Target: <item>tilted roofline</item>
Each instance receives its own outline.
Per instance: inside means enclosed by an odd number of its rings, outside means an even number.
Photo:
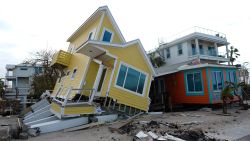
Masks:
[[[159,73],[155,76],[157,77],[165,75],[174,73],[186,70],[201,68],[207,67],[211,67],[224,68],[232,68],[237,69],[237,67],[233,66],[224,65],[208,64],[206,62],[206,64],[190,65],[191,66],[187,65],[180,66],[175,70],[171,71],[162,73]]]
[[[76,49],[76,53],[77,51],[77,50],[81,48],[81,47],[86,45],[89,44],[102,45],[119,48],[123,48],[128,47],[135,44],[138,44],[140,48],[139,50],[140,50],[144,59],[147,63],[147,64],[151,70],[153,74],[153,76],[156,76],[156,73],[146,53],[146,51],[145,51],[141,42],[139,39],[135,39],[135,40],[130,41],[123,44],[118,44],[105,42],[93,40],[89,40],[82,45]]]
[[[75,39],[75,35],[76,37],[78,33],[83,29],[84,29],[85,25],[93,19],[94,19],[96,15],[97,17],[99,13],[100,15],[100,12],[107,12],[107,16],[110,18],[111,22],[113,25],[115,29],[118,33],[118,34],[122,40],[123,42],[127,42],[126,41],[119,28],[117,24],[114,19],[114,18],[111,13],[108,7],[106,6],[101,6],[103,7],[99,7],[85,22],[70,36],[67,40],[67,42],[70,42],[74,37]]]

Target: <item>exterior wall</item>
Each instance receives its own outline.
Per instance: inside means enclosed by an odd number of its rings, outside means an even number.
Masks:
[[[103,84],[101,91],[101,96],[104,97],[106,96],[108,90],[109,80],[110,82],[112,72],[114,68],[112,68],[108,67],[106,73]],[[110,60],[109,62],[108,60],[108,63],[114,65],[114,60]]]
[[[206,74],[206,70],[204,69],[200,69],[202,70],[197,70],[201,72],[202,76],[203,91],[202,94],[197,95],[196,93],[191,93],[187,92],[187,87],[185,75],[186,71],[179,72],[165,76],[166,90],[170,93],[172,100],[173,104],[209,104],[209,98],[207,84]],[[187,72],[198,71],[196,70],[190,70]]]
[[[17,86],[20,87],[30,87],[30,78],[28,77],[17,77],[17,82],[18,82]]]
[[[59,88],[63,83],[62,89],[63,87],[61,94],[62,97],[65,96],[70,88],[78,89],[80,88],[87,69],[89,61],[89,57],[86,56],[78,53],[74,53],[71,59],[71,61],[69,67],[68,67],[64,70],[66,74],[67,74],[68,71],[70,71],[69,75],[65,75],[62,79],[61,77],[61,82],[59,83],[57,82],[54,88],[54,90],[52,94],[52,96],[55,96],[57,92],[58,89],[55,88]],[[76,75],[75,75],[74,79],[71,79],[72,74],[75,68],[76,69],[77,69]],[[73,92],[76,93],[76,91]]]
[[[221,91],[219,90],[213,90],[213,79],[212,75],[213,71],[221,71],[222,73],[222,87],[226,86],[224,85],[225,81],[229,81],[229,78],[227,72],[229,71],[236,72],[236,78],[237,82],[236,83],[238,82],[238,71],[234,68],[214,68],[206,67],[208,68],[204,68],[189,70],[183,71],[171,74],[164,76],[165,80],[166,90],[171,95],[173,104],[212,104],[221,103]],[[187,85],[186,74],[192,72],[199,72],[197,71],[201,72],[202,76],[202,81],[203,91],[199,93],[194,92],[190,94],[187,90]]]
[[[20,77],[28,77],[32,76],[35,72],[35,68],[33,67],[16,67],[13,71],[13,76]],[[21,68],[25,68],[28,70],[21,70]]]
[[[200,39],[198,42],[200,43],[198,44],[203,46],[204,54],[204,55],[208,55],[208,47],[210,46],[211,47],[215,47],[215,51],[219,50],[218,49],[218,46],[217,49],[214,45],[214,43],[210,42],[202,41],[202,43]],[[187,44],[188,52],[188,56],[192,56],[192,44],[195,44],[195,42],[193,39],[192,41],[188,41]],[[218,55],[218,52],[217,53]]]
[[[100,36],[97,38],[101,41],[102,40],[102,36],[105,28],[107,28],[107,29],[112,31],[114,33],[113,38],[114,39],[110,42],[115,43],[122,43],[122,41],[120,37],[119,37],[117,32],[116,31],[114,27],[110,21],[110,20],[107,15],[108,14],[105,14],[102,25],[101,27],[98,35]]]
[[[182,42],[184,43],[179,43],[182,44],[182,48],[183,54],[181,55],[178,54],[178,46],[179,44],[173,46],[169,47],[170,53],[170,58],[167,58],[166,53],[166,49],[162,49],[164,50],[164,57],[167,63],[165,64],[167,65],[171,65],[176,64],[187,61],[188,57],[188,51],[187,44],[188,46],[187,42]]]
[[[89,33],[93,31],[93,35],[91,36],[95,36],[99,31],[97,31],[98,27],[99,23],[100,25],[100,19],[102,18],[97,18],[97,19],[87,26],[84,31],[82,31],[80,35],[79,35],[70,43],[68,51],[71,51],[69,50],[73,47],[75,49],[77,48],[82,44],[88,40],[89,34]]]
[[[87,72],[85,80],[84,84],[85,83],[86,84],[82,87],[85,89],[92,89],[95,81],[96,79],[97,73],[99,68],[99,64],[98,64],[93,61],[91,61],[88,69]],[[87,91],[87,92],[84,93],[87,95],[91,94]]]
[[[148,95],[150,87],[152,75],[152,73],[150,69],[143,58],[142,54],[140,52],[139,48],[136,44],[128,47],[122,48],[103,47],[103,48],[107,49],[110,53],[116,56],[117,56],[117,63],[115,67],[114,75],[112,81],[110,90],[109,95],[111,98],[116,99],[118,103],[124,104],[133,107],[146,111],[148,110],[149,102],[150,104],[149,100]],[[145,88],[145,92],[143,96],[142,95],[140,96],[124,90],[117,87],[116,85],[116,81],[119,71],[119,67],[121,62],[123,62],[132,66],[147,73],[147,78],[145,82],[146,87]],[[130,54],[132,55],[127,55]]]
[[[238,77],[239,77],[237,69],[233,68],[208,68],[206,69],[207,73],[208,81],[209,97],[209,100],[211,104],[221,103],[221,91],[215,90],[213,90],[213,80],[212,75],[213,71],[221,71],[223,76],[222,77],[223,81],[222,83],[222,87],[226,86],[225,85],[225,81],[229,81],[229,77],[227,73],[227,72],[231,71],[236,73],[236,84],[238,81]]]

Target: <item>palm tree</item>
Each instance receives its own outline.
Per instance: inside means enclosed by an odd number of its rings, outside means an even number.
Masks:
[[[231,46],[229,50],[229,58],[232,66],[235,61],[237,57],[238,59],[239,55],[240,57],[239,50],[233,46]]]
[[[227,114],[227,101],[228,99],[231,100],[233,99],[233,94],[234,86],[233,88],[231,84],[228,84],[231,82],[225,82],[226,85],[221,92],[221,97],[223,104],[222,102],[223,113],[226,114]]]

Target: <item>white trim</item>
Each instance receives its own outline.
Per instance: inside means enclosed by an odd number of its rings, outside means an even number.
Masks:
[[[118,35],[119,35],[123,42],[127,42],[126,41],[123,35],[122,34],[121,29],[120,31],[119,27],[115,21],[114,18],[111,13],[108,7],[106,5],[105,7],[107,11],[107,14],[111,21],[111,22],[118,33]]]
[[[96,33],[94,39],[94,40],[98,40],[98,36],[100,32],[102,23],[103,23],[103,19],[104,19],[105,14],[104,11],[101,17],[100,22],[97,28]]]
[[[181,68],[177,69],[174,71],[166,72],[162,73],[158,73],[155,77],[157,77],[169,74],[174,73],[181,71],[192,69],[201,68],[206,67],[210,67],[225,68],[237,68],[234,66],[230,66],[226,65],[228,66],[221,65],[207,64],[199,64],[197,65],[189,66],[185,66],[185,68]]]
[[[114,35],[115,33],[111,30],[105,27],[103,27],[103,28],[100,41],[104,42],[108,42],[107,41],[103,41],[103,39],[105,31],[110,32],[111,33],[111,37],[109,42],[107,43],[111,43],[113,40]]]
[[[118,34],[122,40],[123,42],[127,42],[126,41],[119,28],[117,24],[114,19],[114,18],[111,13],[108,7],[106,6],[101,6],[103,7],[99,7],[86,21],[72,34],[67,40],[67,42],[70,42],[74,37],[81,29],[85,27],[84,25],[90,21],[100,12],[106,11],[107,12],[107,16],[108,16],[111,22],[115,29],[118,33]]]
[[[102,61],[101,61],[97,59],[93,59],[93,63],[94,62],[100,65],[101,63],[102,65]]]
[[[140,70],[140,69],[137,68],[129,64],[123,63],[125,62],[120,61],[119,67],[117,71],[118,71],[117,73],[115,82],[114,87],[118,88],[119,89],[123,90],[136,95],[139,96],[144,97],[145,95],[145,90],[147,85],[148,77],[149,77],[148,73],[145,72]],[[124,87],[126,81],[128,69],[131,68],[139,72],[140,73],[144,74],[146,76],[143,88],[142,94],[129,90],[125,88]],[[123,87],[119,86],[116,84],[118,79],[119,73],[121,66],[122,65],[123,65],[129,68],[127,69],[124,82]],[[139,80],[140,80],[139,78],[137,86],[138,84],[139,86]]]
[[[211,70],[212,74],[212,87],[213,91],[217,92],[216,91],[221,91],[223,89],[223,77],[224,79],[223,75],[223,71],[215,70]],[[222,87],[220,90],[219,88],[218,77],[217,73],[220,73],[221,83]],[[214,90],[213,85],[214,87],[213,81],[214,71],[216,75],[215,76],[215,80],[217,88],[218,89]]]
[[[85,46],[89,44],[101,45],[108,46],[123,47],[127,47],[134,44],[139,44],[140,49],[139,49],[142,54],[143,57],[147,64],[151,70],[153,74],[153,76],[156,76],[156,73],[153,66],[152,65],[143,47],[139,39],[135,39],[137,40],[133,40],[128,42],[124,44],[116,44],[107,42],[95,41],[91,40],[93,41],[88,41],[84,44],[82,46],[78,47],[76,52],[80,50],[81,48],[81,47]]]
[[[115,58],[114,65],[110,78],[107,91],[106,93],[106,97],[109,95],[110,89],[112,82],[114,74],[115,69],[116,71],[117,62],[117,58]],[[119,72],[118,71],[118,73],[119,73]]]
[[[56,93],[55,98],[59,96],[60,96],[61,91],[62,93],[63,85],[60,84],[59,88],[58,88]],[[61,90],[60,91],[60,89],[61,89]]]
[[[81,80],[79,87],[81,89],[82,89],[83,85],[84,85],[87,73],[88,70],[90,65],[91,60],[90,58],[87,64],[85,70],[84,68],[84,73]],[[79,94],[81,90],[80,90],[78,92]]]
[[[74,67],[73,71],[72,71],[71,77],[70,77],[70,80],[74,80],[74,78],[76,77],[76,73],[77,73],[77,67]],[[74,71],[76,72],[74,73]],[[76,70],[76,71],[75,70]]]
[[[72,88],[72,86],[71,86],[69,87],[68,87],[66,96],[64,96],[64,101],[62,105],[63,106],[65,106],[67,104],[68,98],[71,94]]]
[[[98,91],[98,87],[99,87],[101,81],[99,81],[99,83],[97,88],[97,95],[96,96],[101,96],[102,90],[103,90],[103,85],[106,78],[107,77],[107,71],[108,71],[108,68],[104,65],[102,73],[103,73],[104,69],[106,69],[106,71],[104,75],[103,81],[101,85],[101,88],[100,91]],[[100,80],[102,80],[100,79]]]
[[[94,28],[89,32],[88,37],[88,39],[86,40],[94,40],[95,38],[96,32],[96,28]],[[91,34],[92,32],[91,38],[89,39],[90,32]]]

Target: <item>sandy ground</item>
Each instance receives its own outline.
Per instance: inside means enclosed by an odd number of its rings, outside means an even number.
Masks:
[[[164,123],[176,123],[180,124],[191,123],[197,123],[190,126],[200,128],[206,133],[206,135],[223,139],[231,140],[235,140],[244,137],[242,140],[250,140],[248,137],[245,137],[250,134],[250,110],[244,111],[246,110],[239,110],[239,108],[233,108],[228,110],[231,116],[226,116],[222,115],[222,111],[221,109],[208,112],[206,111],[197,111],[177,112],[167,113],[159,115],[144,115],[134,120],[137,121],[152,121],[152,120]],[[119,127],[120,123],[119,122],[111,125],[104,125],[97,127],[95,127],[88,129],[71,132],[67,132],[65,133],[62,131],[51,133],[46,134],[42,134],[36,137],[31,137],[27,140],[32,141],[77,141],[81,140],[92,141],[127,141],[132,140],[133,137],[126,134],[121,135],[121,134],[115,132],[113,133],[109,131],[108,127]],[[7,120],[3,118],[0,118],[0,123],[6,123]],[[13,120],[13,118],[10,119]]]

